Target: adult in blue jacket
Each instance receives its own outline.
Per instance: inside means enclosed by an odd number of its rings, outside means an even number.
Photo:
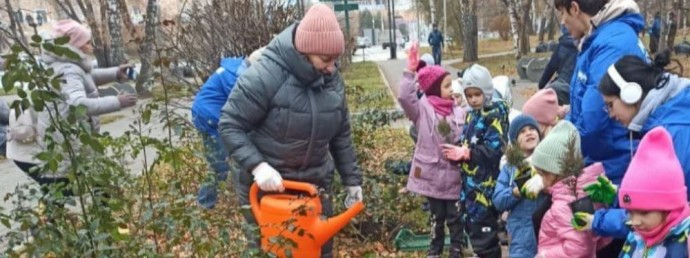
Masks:
[[[566,118],[576,125],[582,140],[581,146],[587,165],[597,162],[601,162],[605,165],[606,176],[616,184],[619,184],[630,161],[631,148],[636,148],[638,140],[631,145],[628,139],[627,130],[613,120],[608,117],[602,97],[598,89],[599,83],[607,68],[624,55],[633,55],[646,58],[647,54],[642,43],[637,36],[644,26],[644,22],[637,5],[633,0],[597,1],[582,1],[588,4],[578,5],[578,1],[557,0],[556,2],[571,2],[571,6],[562,6],[556,5],[562,14],[563,23],[571,33],[573,38],[580,41],[580,50],[571,83],[570,95],[571,111]]]
[[[206,81],[196,96],[191,109],[193,122],[201,136],[205,151],[205,156],[209,164],[215,175],[204,182],[200,188],[197,199],[200,205],[205,208],[210,209],[214,207],[217,201],[217,189],[219,181],[225,181],[231,168],[227,161],[229,154],[219,137],[218,124],[222,107],[225,105],[238,77],[247,69],[251,62],[257,61],[260,56],[262,48],[252,53],[249,58],[237,57],[225,58],[221,60],[219,68]]]
[[[442,56],[442,48],[444,44],[444,39],[443,35],[439,30],[437,24],[433,24],[433,31],[429,34],[428,41],[429,44],[432,48],[432,52],[434,60],[434,64],[436,65],[440,65],[441,64]]]
[[[665,50],[657,55],[652,65],[636,56],[625,56],[608,69],[599,87],[601,93],[607,106],[611,117],[625,126],[632,133],[645,134],[655,127],[663,127],[671,134],[675,150],[684,172],[686,186],[690,186],[690,131],[690,120],[688,116],[690,112],[690,79],[682,78],[664,71],[664,67],[670,63],[670,50]],[[617,237],[630,231],[624,224],[627,216],[623,209],[598,210],[593,219],[593,228],[595,232],[600,231],[616,232]],[[652,177],[655,171],[650,171]]]
[[[514,258],[533,258],[537,253],[537,237],[533,228],[532,217],[533,214],[545,198],[542,194],[535,200],[526,199],[521,196],[518,185],[515,180],[517,176],[518,170],[514,165],[507,164],[502,167],[492,198],[493,204],[496,209],[500,211],[509,211],[506,228],[511,239],[509,247],[509,257]],[[539,125],[531,116],[523,114],[513,118],[509,127],[509,132],[510,144],[516,147],[526,156],[530,156],[540,141]],[[531,169],[526,171],[531,174]]]
[[[615,185],[619,185],[631,159],[630,153],[636,149],[639,139],[630,140],[627,130],[609,117],[603,99],[598,88],[601,79],[609,66],[625,55],[633,55],[645,59],[648,55],[638,36],[645,24],[636,2],[632,0],[554,0],[555,6],[561,14],[562,23],[578,43],[579,52],[570,85],[570,103],[571,111],[566,118],[576,126],[581,136],[581,149],[587,165],[597,162],[602,162],[605,168],[606,175]],[[615,257],[620,253],[625,235],[605,248],[597,252],[598,257]],[[616,236],[614,232],[597,231],[595,227],[594,231],[602,236]]]

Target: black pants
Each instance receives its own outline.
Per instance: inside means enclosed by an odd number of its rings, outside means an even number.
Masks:
[[[470,214],[465,220],[465,230],[469,236],[472,247],[476,255],[481,258],[502,258],[502,253],[500,243],[498,236],[498,212],[492,207],[488,207],[485,211],[474,215],[472,219],[469,218]],[[476,203],[473,205],[481,205]]]
[[[236,191],[238,195],[239,201],[241,206],[249,205],[249,191],[250,187],[238,181],[242,180],[238,180],[235,186],[237,187]],[[333,214],[333,209],[332,204],[330,198],[327,197],[332,195],[329,193],[319,195],[322,207],[322,214],[327,217],[331,217]],[[253,232],[245,231],[245,235],[248,240],[248,248],[260,248],[260,236],[255,236]],[[322,247],[321,252],[321,258],[329,258],[333,257],[333,240],[329,239]],[[246,223],[256,227],[257,223],[256,220],[250,211],[249,213],[243,213]],[[264,194],[260,191],[259,195]]]
[[[650,36],[650,43],[649,41],[650,47],[650,55],[657,53],[658,49],[659,38],[657,37]]]
[[[439,255],[443,252],[445,236],[445,226],[449,228],[451,243],[451,252],[459,253],[462,249],[462,219],[460,211],[459,202],[456,200],[444,200],[427,197],[429,203],[431,215],[431,223],[432,227],[431,234],[431,245],[429,251],[429,255]]]
[[[31,171],[33,168],[38,166],[38,164],[28,163],[14,160],[16,166],[37,182],[41,186],[41,190],[45,195],[48,191],[47,186],[60,183],[67,184],[70,182],[67,178],[63,178],[61,177],[57,178],[43,177],[39,173],[35,173]],[[72,196],[73,194],[71,190],[65,189],[62,194],[65,196]]]

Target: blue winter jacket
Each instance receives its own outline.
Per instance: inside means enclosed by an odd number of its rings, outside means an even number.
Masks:
[[[217,127],[222,107],[225,105],[238,77],[247,69],[247,63],[244,58],[225,58],[221,60],[220,66],[216,71],[204,84],[196,96],[192,106],[192,115],[193,123],[199,131],[212,135],[218,135]]]
[[[444,38],[442,33],[438,30],[435,30],[430,33],[428,39],[428,43],[433,47],[437,47],[435,48],[442,46],[444,43]]]
[[[501,170],[492,198],[493,203],[496,209],[500,211],[509,211],[507,223],[507,230],[511,240],[509,250],[509,257],[514,258],[533,258],[537,253],[537,239],[534,233],[532,219],[532,215],[544,199],[544,195],[540,195],[537,200],[532,200],[516,198],[512,193],[512,189],[517,186],[514,180],[514,175],[516,168],[510,165],[504,165]]]
[[[624,14],[600,25],[583,43],[581,51],[578,56],[576,65],[571,82],[570,96],[571,110],[567,117],[577,128],[581,136],[581,146],[587,165],[597,162],[602,162],[605,168],[606,176],[616,184],[619,184],[631,159],[630,154],[631,148],[627,129],[609,117],[603,98],[598,90],[599,82],[609,66],[625,55],[635,55],[648,61],[647,53],[642,43],[637,36],[644,26],[643,18],[638,14]],[[639,140],[634,140],[633,148],[637,147]]]
[[[690,111],[690,88],[686,84],[684,89],[674,96],[671,96],[659,106],[655,108],[644,123],[641,132],[644,135],[652,129],[660,126],[665,128],[671,135],[674,142],[674,147],[684,172],[686,186],[690,186],[690,147],[690,119],[688,119]],[[630,230],[624,223],[627,219],[627,215],[623,209],[608,209],[595,212],[592,225],[593,230],[597,235],[606,236],[623,239],[627,236]],[[672,79],[672,82],[683,83],[690,83],[690,81],[684,80]],[[690,188],[688,188],[688,193],[690,197]]]
[[[659,38],[661,33],[661,21],[660,17],[656,16],[655,16],[653,20],[652,24],[649,28],[648,32],[652,38],[653,37]]]

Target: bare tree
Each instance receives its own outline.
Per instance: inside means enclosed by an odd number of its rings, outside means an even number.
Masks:
[[[125,63],[126,61],[124,50],[124,43],[122,35],[122,21],[120,13],[120,9],[118,7],[118,0],[107,0],[107,7],[102,5],[101,10],[107,9],[107,14],[108,20],[107,24],[109,29],[110,42],[109,61],[109,66],[119,65]]]
[[[53,3],[56,7],[66,14],[69,18],[76,21],[81,22],[73,5],[70,0],[54,0]]]
[[[477,8],[477,0],[460,0],[460,4],[461,6],[460,10],[462,18],[463,24],[463,33],[464,37],[463,42],[464,47],[463,54],[463,62],[472,62],[478,60],[478,33],[477,14],[476,16]]]
[[[9,29],[13,38],[16,40],[20,40],[19,41],[26,46],[27,42],[22,26],[17,22],[14,9],[12,5],[11,4],[10,0],[5,0],[5,7],[8,15],[10,19],[10,25]]]
[[[158,22],[158,10],[156,0],[148,0],[146,11],[144,28],[145,34],[143,41],[140,45],[139,51],[141,64],[140,75],[137,79],[135,88],[140,97],[149,97],[151,94],[144,86],[153,75],[153,70],[152,61],[154,57],[154,40],[156,36],[156,26]]]
[[[508,8],[511,25],[511,33],[513,37],[513,42],[516,58],[520,58],[530,52],[528,27],[529,25],[527,17],[529,16],[529,12],[532,0],[503,0],[504,3]]]

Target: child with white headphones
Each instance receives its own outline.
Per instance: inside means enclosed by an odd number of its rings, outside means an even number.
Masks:
[[[657,54],[651,64],[635,56],[625,56],[609,67],[602,79],[598,88],[601,93],[610,117],[627,127],[630,131],[631,139],[635,133],[637,138],[650,132],[653,128],[662,127],[668,131],[672,137],[674,146],[683,171],[686,187],[690,179],[690,116],[690,79],[681,77],[663,70],[670,62],[670,51],[666,50]],[[624,223],[628,219],[625,211],[621,209],[598,210],[590,219],[590,226],[595,233],[618,227],[617,235],[626,234],[629,229]],[[649,176],[652,177],[660,171],[649,170]]]

